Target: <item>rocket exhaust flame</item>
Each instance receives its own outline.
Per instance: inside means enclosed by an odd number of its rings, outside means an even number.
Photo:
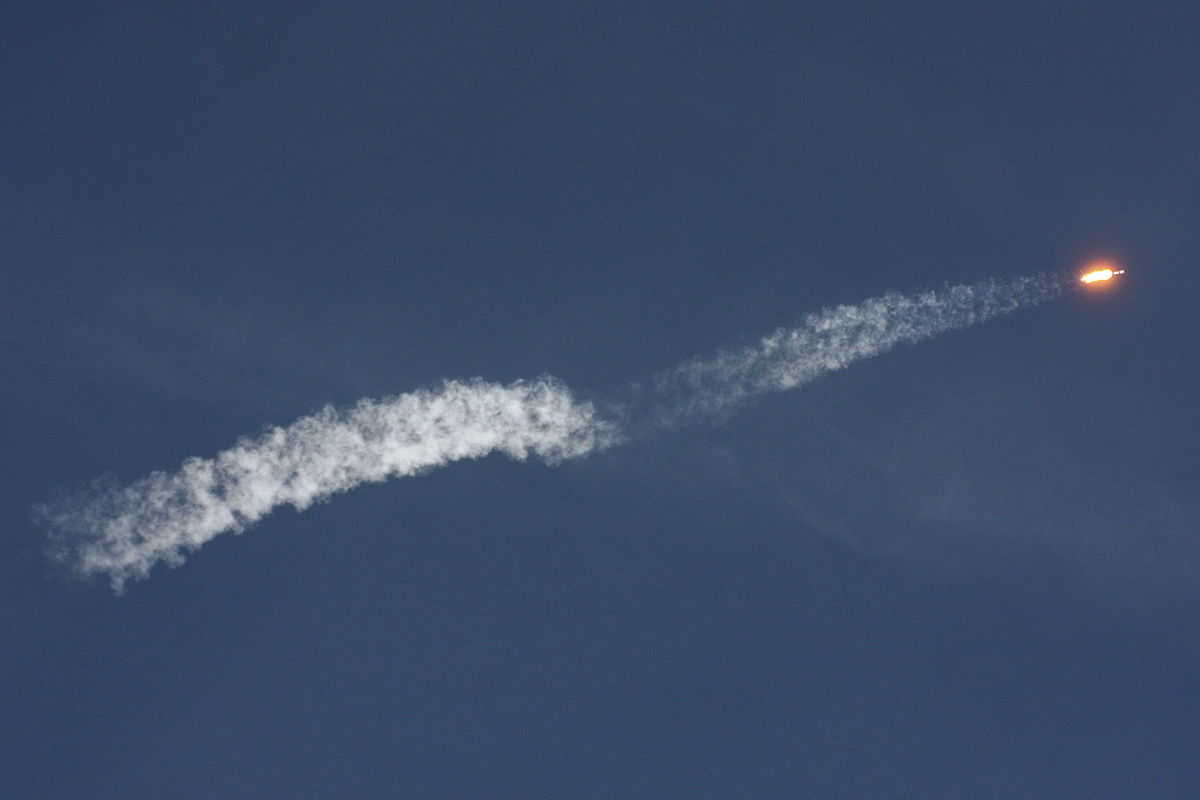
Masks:
[[[1106,267],[1106,268],[1091,271],[1081,276],[1080,280],[1084,283],[1092,283],[1098,281],[1107,281],[1117,275],[1124,274],[1125,270],[1114,270]]]

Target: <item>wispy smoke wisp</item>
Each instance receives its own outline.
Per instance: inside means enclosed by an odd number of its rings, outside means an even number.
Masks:
[[[887,351],[898,344],[916,342],[1060,296],[1070,283],[1062,277],[1040,275],[906,295],[890,293],[855,306],[840,306],[807,316],[798,327],[780,329],[755,346],[688,362],[655,378],[649,389],[631,389],[628,400],[611,406],[620,423],[602,418],[589,403],[576,402],[568,388],[550,378],[504,386],[480,381],[449,381],[437,390],[415,392],[379,401],[363,400],[344,413],[331,408],[241,442],[211,459],[189,458],[175,474],[156,472],[128,486],[100,488],[39,506],[33,512],[50,531],[51,555],[83,576],[106,574],[119,593],[129,579],[145,578],[156,563],[178,564],[192,551],[223,532],[240,532],[284,503],[300,509],[364,483],[412,475],[464,458],[479,458],[497,450],[519,460],[533,453],[552,464],[609,447],[646,426],[673,427],[687,421],[726,415],[756,395],[797,387],[826,372]]]
[[[758,395],[798,387],[827,372],[841,369],[856,361],[884,353],[899,344],[918,342],[951,330],[959,329],[1059,297],[1072,283],[1063,276],[1041,274],[1004,281],[991,281],[907,295],[891,292],[856,305],[844,305],[807,315],[799,326],[779,329],[756,345],[705,359],[694,359],[654,378],[649,414],[660,424],[671,427],[688,420],[726,415]]]
[[[532,452],[551,464],[607,447],[619,438],[614,425],[597,419],[590,403],[577,403],[566,387],[550,379],[504,386],[482,382],[447,382],[439,390],[414,392],[379,401],[363,400],[344,413],[328,407],[285,428],[275,427],[254,440],[246,439],[211,459],[190,458],[173,475],[158,471],[126,487],[109,487],[37,507],[34,512],[51,531],[52,555],[82,575],[107,574],[118,593],[129,579],[146,577],[155,563],[181,564],[185,555],[221,533],[242,531],[282,504],[291,504],[298,510],[361,484],[416,474],[463,458],[479,458],[497,450],[521,461]]]

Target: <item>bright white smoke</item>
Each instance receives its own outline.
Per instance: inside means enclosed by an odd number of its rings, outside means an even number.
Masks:
[[[481,382],[447,382],[439,390],[414,392],[379,401],[363,400],[344,413],[328,407],[285,428],[275,427],[254,440],[246,439],[212,459],[190,458],[173,474],[157,472],[130,485],[66,499],[40,508],[36,512],[51,529],[58,556],[83,575],[107,574],[118,592],[130,578],[144,578],[156,563],[180,564],[185,552],[195,550],[220,533],[241,531],[283,503],[300,509],[366,482],[380,482],[392,476],[408,476],[461,459],[478,458],[497,450],[521,461],[531,452],[552,463],[608,446],[616,440],[614,425],[596,419],[591,404],[575,402],[569,390],[550,378],[532,383],[520,382],[507,386]]]
[[[855,306],[840,306],[807,316],[800,326],[778,330],[753,347],[687,363],[656,378],[652,392],[631,392],[642,399],[617,406],[621,424],[600,418],[590,403],[576,403],[567,387],[549,378],[505,386],[479,381],[445,383],[439,390],[415,392],[380,401],[364,400],[343,413],[329,407],[286,428],[276,427],[254,440],[246,439],[212,459],[190,458],[174,475],[158,471],[128,486],[98,489],[37,507],[35,514],[50,530],[53,556],[83,575],[106,574],[118,592],[129,579],[144,578],[158,561],[177,566],[185,556],[222,532],[241,532],[283,503],[300,509],[363,483],[413,475],[464,458],[479,458],[497,450],[519,460],[532,452],[552,464],[609,447],[645,425],[670,427],[691,419],[725,415],[756,394],[793,388],[857,360],[1054,298],[1066,290],[1067,280],[1044,275],[1005,282],[993,281],[906,296],[890,293]]]

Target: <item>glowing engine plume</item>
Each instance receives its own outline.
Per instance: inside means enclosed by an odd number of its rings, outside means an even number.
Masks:
[[[1108,267],[1091,271],[1081,276],[1080,281],[1086,284],[1090,283],[1109,280],[1115,276],[1124,274],[1125,270],[1114,270]]]

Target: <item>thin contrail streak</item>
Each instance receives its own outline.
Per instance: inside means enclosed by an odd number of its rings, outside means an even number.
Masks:
[[[568,388],[550,377],[506,386],[481,381],[448,381],[438,389],[418,391],[378,401],[366,399],[346,411],[324,410],[235,445],[211,459],[190,458],[174,473],[156,472],[127,486],[98,487],[35,507],[34,516],[49,530],[51,557],[81,576],[106,575],[119,593],[128,580],[145,578],[156,563],[181,564],[187,554],[223,532],[240,532],[284,503],[300,509],[364,483],[412,475],[464,458],[479,458],[497,450],[521,461],[532,452],[551,464],[605,449],[648,427],[673,427],[691,420],[724,416],[759,394],[795,388],[822,374],[887,351],[901,343],[912,343],[1058,297],[1071,283],[1065,278],[1046,274],[905,295],[889,293],[853,306],[840,306],[806,316],[799,326],[779,329],[754,346],[688,362],[627,393],[637,399],[614,404],[611,419],[599,414],[591,403],[576,401]]]
[[[907,295],[890,292],[855,305],[843,305],[806,315],[799,326],[781,328],[754,345],[708,358],[696,358],[657,376],[652,383],[649,414],[668,426],[691,419],[726,415],[757,395],[796,388],[827,372],[839,370],[856,361],[882,354],[903,343],[914,343],[1058,297],[1074,282],[1068,277],[1046,273],[1002,281],[990,280],[975,284],[954,286]]]

